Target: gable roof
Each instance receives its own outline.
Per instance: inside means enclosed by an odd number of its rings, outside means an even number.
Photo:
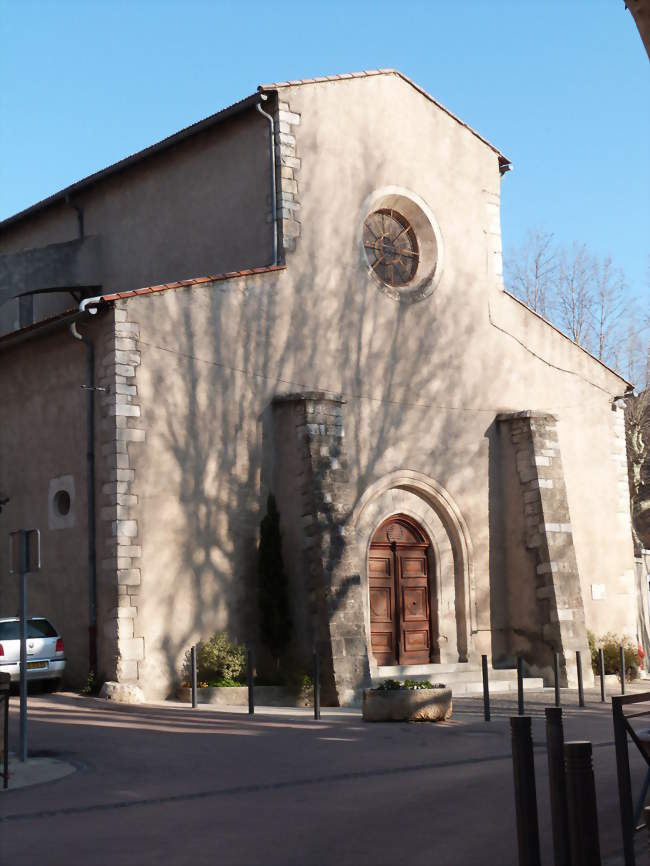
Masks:
[[[252,107],[259,102],[259,94],[255,93],[183,129],[72,184],[0,222],[0,230],[32,214],[56,203],[61,202],[92,185],[178,143],[234,116],[247,109]]]
[[[277,90],[282,88],[323,83],[335,82],[354,79],[393,75],[405,82],[475,136],[498,155],[500,166],[511,165],[511,161],[502,152],[456,115],[443,105],[411,79],[398,70],[390,68],[317,77],[309,79],[301,79],[260,85],[258,89],[260,92]]]
[[[0,221],[0,231],[54,204],[65,201],[74,195],[102,180],[175,145],[186,139],[212,127],[256,105],[259,101],[259,92],[274,91],[288,87],[333,82],[384,75],[394,75],[406,82],[431,102],[478,138],[498,155],[500,166],[510,165],[510,160],[506,157],[493,145],[460,119],[404,74],[395,69],[379,69],[314,78],[260,85],[256,92],[209,116],[183,129],[72,184],[15,214]]]

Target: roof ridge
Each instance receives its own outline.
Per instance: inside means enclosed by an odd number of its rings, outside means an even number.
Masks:
[[[382,68],[373,70],[369,70],[303,79],[293,80],[259,85],[258,90],[262,91],[311,84],[315,84],[372,77],[379,75],[394,75],[400,78],[478,138],[498,155],[501,163],[510,164],[510,159],[503,154],[499,149],[435,98],[409,77],[397,69],[391,68]]]

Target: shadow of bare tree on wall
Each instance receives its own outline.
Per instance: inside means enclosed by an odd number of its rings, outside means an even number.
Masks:
[[[140,498],[143,553],[142,617],[145,624],[146,665],[165,679],[174,679],[188,645],[218,629],[227,629],[233,639],[258,647],[256,567],[258,528],[268,493],[278,485],[271,404],[276,395],[308,390],[342,395],[345,433],[340,453],[329,454],[341,463],[349,491],[345,510],[325,507],[319,515],[319,534],[324,573],[334,573],[346,553],[342,531],[368,486],[397,468],[418,471],[474,502],[468,518],[475,548],[488,548],[488,526],[474,516],[487,514],[487,484],[476,475],[487,474],[486,430],[499,407],[485,406],[484,380],[498,376],[499,361],[474,339],[486,319],[484,256],[462,254],[463,243],[481,250],[485,238],[479,225],[471,227],[446,259],[453,263],[432,296],[414,304],[395,302],[381,292],[364,263],[356,213],[337,202],[348,190],[333,188],[329,203],[304,203],[301,235],[284,271],[166,292],[156,297],[129,302],[129,314],[140,323],[142,363],[137,380],[148,444],[137,455],[135,488]],[[307,617],[303,550],[287,551],[301,664],[316,635]],[[359,204],[372,193],[378,178],[391,176],[390,159],[371,150],[372,128],[359,133],[368,144],[361,155],[364,179],[353,178]],[[328,599],[330,616],[345,608],[360,582],[352,573]],[[285,545],[297,536],[285,523],[301,519],[293,504],[282,514]],[[481,368],[481,379],[469,373],[468,357]],[[317,184],[320,163],[311,165],[310,183]],[[486,591],[478,603],[490,606]]]
[[[325,261],[317,230],[306,221],[295,252],[289,254],[286,271],[168,292],[144,302],[147,307],[140,314],[142,365],[138,376],[148,443],[138,460],[136,483],[142,501],[144,558],[143,608],[148,628],[147,660],[161,676],[173,681],[188,645],[218,629],[227,629],[232,638],[258,648],[256,569],[258,527],[266,497],[275,484],[271,403],[275,395],[306,390],[343,394],[345,423],[344,455],[351,494],[346,514],[331,508],[319,516],[325,572],[334,572],[346,548],[340,531],[369,485],[394,469],[413,469],[461,490],[475,490],[477,467],[488,458],[484,432],[497,409],[484,406],[481,382],[465,375],[467,352],[478,357],[476,309],[484,316],[485,275],[478,275],[459,262],[432,296],[416,304],[400,304],[381,293],[361,262],[355,222],[351,218],[328,225],[328,246],[340,250],[340,262]],[[293,551],[294,623],[308,616],[302,605],[300,552]],[[329,601],[331,614],[343,607],[358,581],[350,580]],[[482,377],[497,376],[498,358],[482,358]],[[487,545],[487,526],[475,528],[475,544]],[[316,637],[302,624],[303,645],[309,645]],[[472,305],[449,305],[453,296],[472,299]]]

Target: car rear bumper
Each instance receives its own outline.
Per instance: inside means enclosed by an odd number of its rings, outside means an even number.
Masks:
[[[66,659],[46,660],[31,659],[27,662],[46,662],[47,667],[27,670],[27,679],[31,680],[58,679],[62,677],[66,666]],[[17,682],[20,678],[20,666],[19,662],[0,664],[0,672],[9,673],[12,682]]]

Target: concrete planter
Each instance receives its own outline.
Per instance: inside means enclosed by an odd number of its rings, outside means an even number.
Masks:
[[[448,688],[414,689],[401,688],[392,690],[364,690],[363,697],[363,720],[371,722],[400,721],[439,721],[449,719],[452,713],[452,691]]]
[[[298,694],[280,686],[255,686],[254,691],[255,704],[261,706],[288,707],[307,707],[313,705],[311,695]],[[197,703],[218,706],[248,707],[248,688],[244,686],[238,687],[210,687],[197,689]],[[177,691],[178,700],[184,702],[191,703],[191,687],[179,687]]]

